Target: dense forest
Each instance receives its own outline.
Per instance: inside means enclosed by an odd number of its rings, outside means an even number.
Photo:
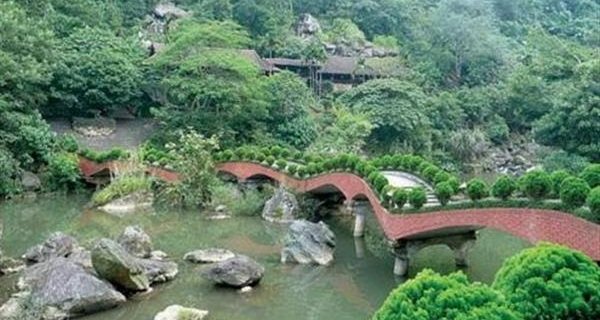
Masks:
[[[472,170],[471,165],[486,161],[495,150],[513,149],[520,142],[547,146],[530,161],[544,164],[548,170],[564,169],[576,172],[591,162],[600,161],[600,33],[598,21],[599,3],[594,0],[332,0],[181,0],[167,6],[171,11],[159,13],[153,0],[42,0],[2,0],[0,6],[0,195],[18,191],[17,178],[22,170],[41,171],[67,164],[61,151],[66,143],[54,137],[44,119],[61,116],[106,117],[123,108],[137,115],[156,118],[160,126],[150,144],[159,149],[177,138],[176,129],[191,128],[206,136],[217,136],[223,148],[247,144],[261,146],[280,145],[288,148],[334,154],[344,152],[374,155],[397,152],[416,153],[456,172]],[[255,61],[240,53],[252,48],[261,57],[295,58],[309,63],[327,60],[327,47],[332,45],[350,56],[364,47],[375,47],[389,53],[384,67],[401,70],[391,77],[379,77],[344,90],[316,89],[311,81],[287,71],[265,75]],[[308,35],[298,33],[298,19],[307,16],[318,24]]]

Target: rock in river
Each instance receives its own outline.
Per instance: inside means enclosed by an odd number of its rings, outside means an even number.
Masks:
[[[191,308],[183,307],[179,305],[171,305],[164,310],[157,314],[154,318],[154,320],[200,320],[204,319],[208,316],[209,312],[208,311]]]
[[[100,277],[107,280],[116,286],[127,290],[136,291],[144,291],[150,288],[150,282],[138,260],[127,252],[117,243],[109,239],[103,238],[96,245],[92,251],[92,263],[94,268]]]
[[[333,260],[333,254],[335,246],[335,235],[324,222],[314,223],[303,220],[296,220],[290,226],[284,241],[284,247],[281,253],[281,262],[286,263],[290,262],[292,263],[329,265]]]
[[[74,238],[61,232],[57,232],[53,234],[41,244],[34,246],[27,250],[23,257],[23,259],[31,263],[35,263],[42,262],[55,257],[67,257],[77,249],[79,248],[78,241]]]
[[[38,312],[44,314],[44,319],[61,319],[74,317],[101,311],[114,307],[125,302],[126,298],[109,284],[88,273],[80,266],[65,258],[57,257],[27,268],[19,281],[19,287],[24,291],[10,299],[5,305],[0,308],[0,318],[12,316],[19,316],[23,319],[30,319],[32,314],[23,315],[25,304],[30,310],[33,303]]]
[[[298,202],[294,194],[282,188],[278,188],[275,192],[273,196],[268,200],[266,202],[262,212],[262,216],[265,220],[273,222],[290,222],[294,220],[299,208]]]
[[[119,237],[117,241],[125,250],[131,254],[140,258],[149,258],[153,249],[152,241],[149,235],[145,233],[143,229],[139,226],[127,226],[123,232]]]
[[[224,285],[239,288],[258,284],[264,275],[264,267],[249,257],[241,255],[238,255],[234,257],[208,266],[202,273],[202,277],[212,281],[220,285]]]
[[[195,263],[212,263],[219,262],[235,257],[235,254],[229,250],[216,248],[210,248],[208,249],[204,249],[192,251],[185,254],[183,258],[188,261]]]

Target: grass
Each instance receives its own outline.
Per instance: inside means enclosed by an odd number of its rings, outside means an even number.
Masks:
[[[114,180],[103,189],[95,193],[92,198],[92,201],[95,206],[103,205],[111,201],[138,191],[147,191],[151,190],[152,182],[150,178],[143,176],[123,176]]]

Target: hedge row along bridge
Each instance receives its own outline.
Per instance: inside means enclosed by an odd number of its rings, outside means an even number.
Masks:
[[[316,194],[341,194],[355,215],[354,234],[357,238],[363,235],[365,224],[365,210],[360,210],[365,204],[369,204],[376,219],[383,232],[394,248],[395,257],[394,274],[403,276],[407,273],[410,259],[423,247],[435,244],[446,244],[453,250],[457,265],[467,265],[467,252],[476,241],[477,230],[488,227],[506,232],[534,243],[544,241],[564,245],[583,252],[596,261],[600,261],[600,226],[569,214],[551,210],[523,208],[501,208],[469,209],[441,211],[413,214],[391,214],[381,204],[378,197],[366,181],[354,174],[345,172],[329,173],[306,179],[299,179],[254,162],[223,162],[217,166],[217,171],[235,177],[240,182],[263,179],[267,179],[298,192]],[[119,165],[115,162],[99,164],[82,158],[80,165],[83,174],[90,182],[101,172],[106,173]],[[148,168],[149,174],[168,181],[178,180],[178,173],[158,168]]]

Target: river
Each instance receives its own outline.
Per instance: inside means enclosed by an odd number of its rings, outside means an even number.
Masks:
[[[140,214],[121,218],[83,208],[90,195],[43,197],[38,199],[0,203],[0,217],[4,226],[0,246],[6,255],[19,257],[29,247],[42,241],[52,232],[61,231],[73,235],[85,246],[90,246],[94,239],[101,237],[116,238],[126,225],[139,224],[152,238],[155,248],[166,252],[179,264],[180,274],[171,282],[156,286],[153,292],[129,301],[119,308],[81,318],[85,320],[147,320],[169,305],[176,304],[210,310],[212,320],[269,320],[273,319],[300,320],[344,320],[367,319],[381,304],[389,292],[404,280],[394,278],[392,271],[393,262],[391,257],[380,259],[367,252],[364,257],[357,257],[354,238],[344,225],[334,220],[328,221],[337,237],[335,263],[329,267],[282,265],[279,260],[282,239],[285,233],[285,227],[265,222],[257,217],[238,217],[217,221],[205,219],[200,211],[159,210],[153,214]],[[201,266],[188,263],[180,258],[188,251],[213,246],[222,247],[250,256],[265,266],[265,276],[259,286],[249,293],[242,294],[237,291],[213,286],[198,276]],[[471,266],[464,270],[472,280],[490,283],[503,260],[530,244],[507,234],[492,230],[482,230],[470,256]],[[413,277],[420,269],[431,268],[444,274],[456,270],[451,251],[443,246],[434,246],[422,250],[411,264],[409,277]],[[0,277],[0,303],[4,302],[11,293],[16,276]]]

